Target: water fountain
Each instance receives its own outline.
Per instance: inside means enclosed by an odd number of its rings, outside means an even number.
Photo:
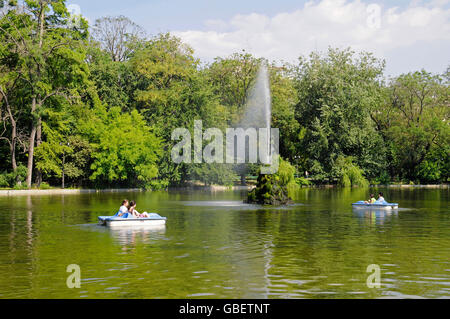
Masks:
[[[252,128],[259,129],[264,128],[271,129],[271,123],[272,111],[271,98],[270,79],[268,67],[266,62],[262,62],[256,78],[255,84],[250,91],[246,102],[244,115],[239,126],[245,129]],[[268,131],[268,136],[267,140],[270,145],[270,131]],[[262,162],[266,162],[264,159]]]
[[[239,126],[245,129],[254,128],[261,133],[261,129],[265,128],[268,136],[264,139],[268,145],[259,145],[264,151],[259,153],[259,160],[260,164],[267,164],[273,162],[275,155],[271,151],[271,137],[272,99],[271,94],[269,69],[266,60],[261,65],[257,75],[255,83],[248,96],[244,115]],[[286,171],[279,171],[277,174],[269,175],[259,174],[257,187],[248,194],[248,202],[269,205],[284,205],[290,202],[287,185],[293,178],[293,174],[286,179]],[[248,145],[246,152],[248,155]]]

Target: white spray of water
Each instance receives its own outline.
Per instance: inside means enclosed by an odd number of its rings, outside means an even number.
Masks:
[[[245,129],[252,128],[258,129],[267,128],[267,158],[260,160],[266,163],[270,155],[270,144],[271,138],[270,134],[272,110],[271,99],[271,94],[269,72],[268,67],[266,62],[262,62],[257,75],[254,85],[249,92],[245,107],[245,112],[240,124],[240,127]]]

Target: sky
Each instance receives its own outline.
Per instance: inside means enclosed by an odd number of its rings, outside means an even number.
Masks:
[[[193,48],[196,56],[205,62],[212,62],[216,56],[224,57],[243,50],[267,59],[295,63],[299,56],[308,56],[311,51],[326,52],[328,47],[351,48],[356,51],[368,51],[386,60],[386,73],[391,76],[423,69],[435,73],[443,73],[450,64],[450,0],[395,0],[367,1],[361,0],[165,0],[68,0],[68,4],[78,5],[82,15],[92,22],[99,17],[124,15],[143,27],[149,35],[155,35],[161,32],[169,32],[179,37]]]

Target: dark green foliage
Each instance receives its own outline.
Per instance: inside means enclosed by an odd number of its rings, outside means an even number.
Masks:
[[[240,178],[234,173],[233,169],[233,165],[225,164],[205,164],[199,164],[191,165],[189,168],[190,179],[200,181],[207,185],[218,185],[233,186],[235,181]]]
[[[247,202],[250,203],[255,203],[263,205],[271,205],[276,206],[289,204],[291,201],[290,193],[294,191],[299,187],[295,180],[294,174],[296,169],[288,162],[280,158],[280,164],[278,172],[272,175],[264,175],[260,174],[258,178],[256,188],[250,192],[249,191]]]
[[[369,112],[377,104],[377,97],[380,93],[380,79],[384,66],[383,62],[376,60],[371,54],[362,54],[357,56],[351,51],[347,50],[343,51],[330,49],[326,56],[312,54],[308,60],[302,60],[298,70],[296,83],[299,97],[299,103],[296,109],[296,116],[300,124],[306,128],[299,145],[308,161],[306,170],[310,171],[315,179],[328,179],[332,181],[340,178],[340,174],[335,174],[338,158],[352,156],[356,164],[370,177],[377,176],[382,170],[386,162],[384,145],[380,136],[376,131]]]
[[[369,185],[368,181],[364,178],[362,169],[353,163],[353,158],[340,156],[337,160],[333,169],[334,173],[333,175],[338,177],[339,182],[337,183],[342,187],[368,187]]]
[[[5,172],[0,174],[0,187],[3,188],[12,188],[16,186],[17,185],[22,185],[22,184],[25,180],[27,172],[26,167],[22,165],[19,165],[16,171],[17,172],[9,172],[11,173]]]

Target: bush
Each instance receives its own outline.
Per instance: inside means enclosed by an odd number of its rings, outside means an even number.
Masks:
[[[26,181],[27,170],[26,166],[22,165],[19,165],[17,168],[16,172],[13,172],[6,174],[5,175],[8,181],[9,187],[11,187],[14,185],[19,184],[19,185]]]
[[[147,190],[159,191],[160,190],[165,190],[167,189],[169,185],[169,181],[164,179],[165,180],[155,180],[151,181],[144,186],[144,189]]]
[[[0,175],[0,187],[5,188],[10,187],[7,174],[3,174],[5,173],[1,174]]]
[[[300,178],[296,178],[296,182],[299,186],[303,187],[304,186],[310,186],[311,184],[311,182],[307,179],[303,177],[298,177]]]
[[[346,157],[340,156],[336,161],[334,171],[338,177],[339,183],[338,181],[339,186],[344,187],[368,187],[369,183],[363,175],[363,170],[353,163],[353,157]]]
[[[387,185],[391,183],[391,178],[387,172],[385,171],[384,170],[376,180],[376,184]]]
[[[43,182],[41,183],[39,188],[42,190],[46,190],[51,189],[51,187],[47,182]]]
[[[15,190],[25,190],[28,188],[24,185],[18,184],[15,184],[13,188]]]
[[[419,166],[417,175],[420,180],[421,181],[425,183],[439,183],[442,179],[442,172],[443,170],[439,162],[433,162],[425,160],[420,166]]]
[[[11,172],[9,173],[5,172],[1,174],[0,175],[0,187],[7,188],[13,187],[14,185],[18,183],[20,184],[24,182],[26,178],[27,172],[27,168],[23,165],[19,165],[17,168],[16,172]]]

